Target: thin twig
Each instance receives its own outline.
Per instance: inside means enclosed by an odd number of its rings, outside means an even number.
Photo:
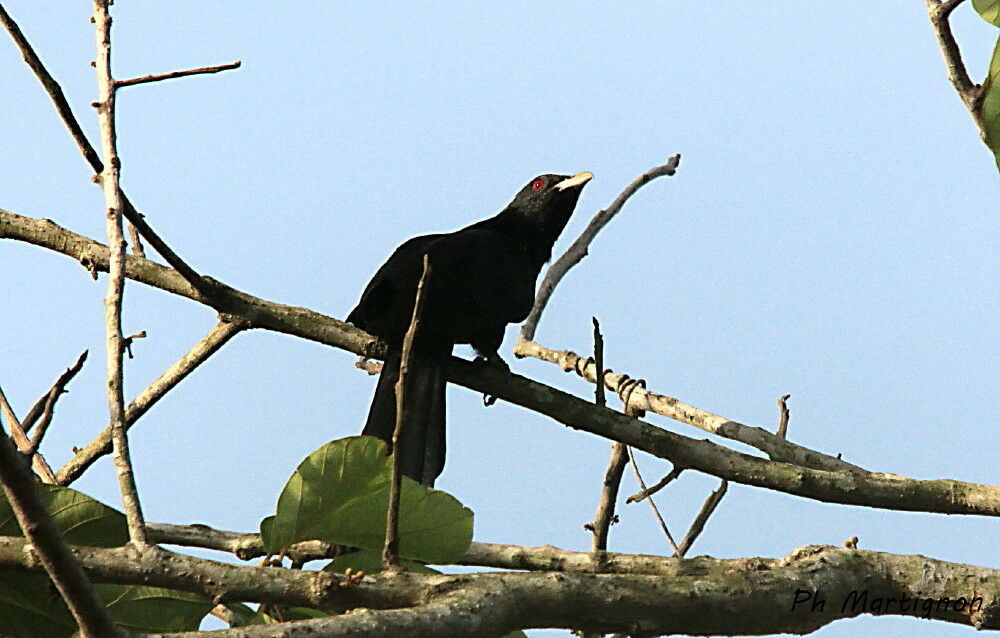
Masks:
[[[406,399],[407,383],[413,356],[413,342],[419,328],[425,297],[425,283],[432,273],[428,255],[423,256],[423,271],[417,287],[411,321],[405,334],[402,349],[398,379],[395,387],[396,403],[396,420],[392,438],[392,467],[385,540],[382,558],[384,569],[399,570],[398,545],[399,506],[402,480],[401,466],[402,462],[399,447],[408,413]]]
[[[65,392],[65,387],[75,376],[80,371],[88,356],[89,350],[84,350],[73,365],[65,370],[57,379],[53,384],[48,392],[40,397],[25,416],[22,425],[26,434],[28,433],[43,414],[51,397],[58,397]]]
[[[651,510],[674,551],[674,556],[680,558],[681,554],[679,549],[670,532],[651,495],[645,498],[650,505]],[[648,493],[647,487],[640,472],[636,461],[634,452],[631,447],[626,447],[627,453],[635,476],[643,491]]]
[[[779,425],[775,435],[783,439],[786,439],[790,413],[786,402],[791,396],[787,394],[779,398],[777,402],[779,407]]]
[[[27,454],[31,448],[31,444],[13,410],[1,388],[0,389],[0,412],[7,421],[11,432],[11,437],[21,454]],[[57,481],[49,465],[42,456],[36,452],[32,456],[32,466],[43,482],[51,484]]]
[[[960,49],[952,31],[949,18],[956,7],[964,2],[964,0],[925,0],[930,21],[946,64],[949,80],[968,110],[980,132],[982,139],[986,142],[986,132],[982,104],[984,93],[980,85],[973,83],[963,61]]]
[[[148,83],[166,80],[199,74],[212,74],[227,70],[235,69],[241,67],[241,61],[235,61],[235,62],[219,65],[170,72],[161,74],[149,75],[122,80],[115,80],[115,87],[120,88],[144,83]]]
[[[225,316],[212,329],[183,356],[152,383],[129,404],[125,413],[126,429],[130,427],[165,395],[239,332],[249,327],[249,323],[241,318]],[[56,474],[56,479],[59,485],[68,485],[81,476],[94,462],[112,451],[112,427],[110,423],[101,433],[74,455]]]
[[[625,502],[629,504],[642,501],[656,493],[678,478],[683,471],[682,467],[675,465],[667,475],[663,477],[660,481],[651,487],[642,490],[628,497]]]
[[[107,348],[107,392],[114,453],[113,457],[118,476],[131,542],[139,547],[148,545],[142,510],[135,483],[133,466],[130,457],[125,421],[125,409],[123,389],[123,362],[124,348],[121,318],[124,287],[125,247],[122,219],[123,204],[119,188],[120,162],[117,152],[115,120],[115,86],[111,68],[111,19],[109,11],[109,0],[94,0],[95,33],[97,49],[96,62],[99,102],[98,112],[105,169],[101,174],[101,184],[105,195],[109,258],[108,290],[105,305]]]
[[[0,427],[0,483],[27,542],[64,600],[80,630],[80,635],[89,638],[107,638],[121,635],[115,627],[102,602],[96,594],[81,566],[60,536],[59,531],[43,505],[34,478],[6,432]]]
[[[717,507],[726,493],[728,488],[728,481],[723,479],[718,489],[712,492],[706,500],[690,527],[687,533],[679,545],[678,550],[681,557],[685,556],[688,551],[702,531],[707,521]]]
[[[583,259],[588,253],[588,248],[598,233],[614,216],[618,214],[626,202],[637,190],[657,177],[674,175],[680,160],[680,154],[670,158],[666,164],[652,168],[633,180],[609,206],[595,215],[584,230],[563,255],[558,258],[548,270],[538,290],[533,307],[527,319],[521,327],[519,340],[533,340],[541,316],[555,288],[568,271]]]
[[[18,26],[0,4],[0,19],[21,52],[25,61],[34,72],[53,102],[57,111],[85,159],[97,175],[104,174],[104,164],[95,148],[86,137],[60,86],[45,67]],[[215,289],[210,282],[205,280],[184,261],[158,236],[135,208],[124,193],[120,191],[123,215],[164,259],[172,267],[197,291],[207,300],[212,298]],[[141,246],[137,255],[141,256]]]
[[[615,441],[611,447],[611,457],[606,471],[598,504],[593,523],[587,526],[592,533],[592,551],[606,551],[610,526],[617,520],[615,509],[622,477],[627,461],[626,445]],[[598,369],[604,370],[604,343],[598,320],[592,317],[594,329],[594,360]],[[595,384],[595,403],[601,407],[606,404],[603,384]]]

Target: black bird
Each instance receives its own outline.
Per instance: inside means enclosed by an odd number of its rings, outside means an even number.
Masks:
[[[497,352],[507,324],[523,322],[532,308],[537,275],[551,256],[552,248],[576,206],[582,187],[594,176],[588,171],[571,176],[547,174],[536,177],[520,190],[508,206],[494,216],[454,232],[415,237],[400,245],[372,278],[346,321],[384,340],[392,350],[384,362],[363,432],[390,443],[395,425],[396,404],[394,387],[398,378],[402,340],[411,321],[417,285],[423,272],[423,256],[427,254],[432,272],[425,283],[421,325],[413,347],[413,358],[406,398],[409,413],[415,416],[405,424],[398,451],[403,474],[430,487],[443,469],[445,453],[445,380],[442,370],[455,344],[470,344],[484,361],[504,365]]]

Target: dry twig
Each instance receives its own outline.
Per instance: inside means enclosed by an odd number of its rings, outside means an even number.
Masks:
[[[235,61],[235,62],[219,65],[170,72],[161,74],[149,75],[122,80],[115,80],[115,87],[120,88],[144,83],[148,83],[166,80],[199,74],[212,74],[227,70],[235,69],[241,67],[241,61]]]
[[[413,342],[420,327],[420,321],[425,300],[425,285],[432,272],[428,255],[423,256],[423,271],[417,287],[411,322],[405,334],[402,349],[398,379],[395,387],[396,401],[396,420],[392,438],[392,467],[385,540],[382,558],[385,569],[399,570],[398,541],[399,503],[402,483],[401,458],[399,451],[399,444],[402,438],[406,421],[409,417],[406,399],[408,376],[413,357]]]
[[[722,480],[719,488],[711,493],[704,503],[678,548],[679,556],[684,557],[702,531],[708,519],[712,515],[726,493],[728,488],[728,481]]]
[[[134,478],[134,470],[130,458],[125,421],[125,408],[123,390],[123,360],[124,348],[121,319],[125,274],[125,242],[122,223],[123,205],[119,184],[121,162],[117,153],[115,118],[115,86],[111,68],[111,19],[109,11],[109,0],[94,0],[94,13],[97,47],[96,64],[99,100],[98,112],[104,161],[104,168],[100,180],[105,196],[108,243],[110,247],[108,289],[105,306],[107,345],[107,390],[113,446],[113,457],[118,476],[131,541],[140,547],[148,544],[141,507]]]
[[[680,154],[670,158],[666,164],[652,168],[633,180],[609,206],[595,215],[581,234],[566,251],[563,255],[558,258],[547,271],[537,292],[533,308],[521,328],[519,340],[528,341],[533,340],[541,316],[555,288],[568,271],[583,259],[588,253],[588,248],[600,230],[618,214],[626,202],[637,190],[657,177],[674,175],[680,160]]]
[[[628,460],[626,446],[619,442],[613,442],[611,448],[611,457],[604,478],[600,497],[593,523],[588,526],[592,534],[592,551],[606,551],[610,525],[617,521],[615,509],[623,473]],[[597,317],[592,318],[594,329],[594,360],[598,369],[604,369],[604,343]],[[595,384],[595,404],[605,406],[604,386],[600,384]]]
[[[791,396],[787,394],[778,399],[779,413],[779,425],[775,435],[782,439],[786,439],[790,413],[786,402]]]

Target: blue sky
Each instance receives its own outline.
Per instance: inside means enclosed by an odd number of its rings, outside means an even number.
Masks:
[[[558,289],[536,336],[547,347],[588,351],[593,314],[603,322],[608,367],[647,379],[650,388],[744,423],[774,427],[777,397],[790,392],[792,440],[878,471],[997,484],[997,473],[998,181],[995,165],[950,84],[921,2],[508,3],[212,3],[136,1],[116,4],[114,71],[122,78],[242,59],[241,70],[122,90],[118,114],[124,188],[157,230],[198,270],[260,296],[344,318],[372,273],[398,243],[412,235],[455,229],[500,210],[527,179],[542,172],[595,172],[556,253],[635,176],[677,152],[684,156],[678,174],[642,188]],[[352,368],[353,355],[280,335],[243,333],[142,419],[132,438],[141,493],[149,519],[250,531],[268,513],[296,463],[321,443],[360,431],[374,381]],[[482,408],[480,397],[456,387],[449,391],[449,460],[438,484],[476,511],[476,540],[584,549],[610,444],[509,405]],[[83,348],[95,355],[62,401],[45,452],[56,467],[104,426],[102,300],[105,290],[70,260],[28,245],[1,244],[0,383],[21,414]],[[691,553],[724,557],[785,555],[795,547],[860,537],[860,547],[1000,567],[993,520],[893,512],[824,504],[735,484]],[[43,92],[6,38],[0,38],[0,207],[103,238],[102,195]],[[88,5],[48,1],[6,3],[66,92],[95,142],[93,44]],[[133,284],[126,289],[125,332],[148,331],[127,368],[127,396],[134,396],[213,325],[212,313],[191,302]],[[658,498],[671,529],[679,537],[718,479],[688,472]],[[629,505],[610,534],[612,550],[663,553],[667,545],[644,505]],[[907,619],[866,617],[817,631],[825,638],[901,630],[915,636],[967,636],[971,629]],[[982,79],[997,32],[963,5],[953,18],[971,73]],[[539,361],[512,359],[513,326],[502,352],[516,371],[587,397],[591,387]],[[104,460],[75,486],[115,505],[119,501],[111,463]],[[645,478],[655,482],[670,466],[642,456]],[[654,415],[649,420],[697,439],[706,434]]]

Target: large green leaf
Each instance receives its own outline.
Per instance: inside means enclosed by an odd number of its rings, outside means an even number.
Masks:
[[[1000,27],[1000,0],[973,0],[972,3],[976,11],[987,21],[999,27]]]
[[[206,598],[198,595],[152,587],[99,584],[94,586],[116,622],[135,631],[146,632],[184,631],[198,629],[201,620],[214,604]],[[0,571],[0,636],[43,636],[57,638],[71,635],[77,627],[60,596],[46,576],[41,574]],[[98,547],[113,547],[122,545],[128,541],[126,522],[123,514],[75,490],[51,485],[38,485],[39,493],[55,524],[68,544]],[[21,530],[7,501],[0,493],[0,535],[21,536]]]
[[[154,587],[101,584],[95,586],[99,595],[105,602],[112,619],[118,624],[136,632],[149,633],[192,631],[198,629],[203,618],[215,606],[210,600],[197,594]]]
[[[984,95],[982,105],[985,134],[987,143],[995,155],[998,168],[1000,170],[1000,38],[998,38],[991,61],[988,75],[983,85]]]
[[[269,552],[276,553],[301,540],[318,540],[372,550],[380,549],[384,541],[391,467],[384,442],[372,437],[359,436],[332,441],[313,452],[297,468],[279,498],[275,518],[262,521],[262,537]],[[400,499],[399,552],[401,557],[432,563],[450,563],[462,556],[471,542],[473,514],[452,496],[420,485],[404,476]]]
[[[128,540],[126,522],[123,514],[75,490],[54,485],[38,484],[41,500],[68,544],[98,547],[112,547],[124,545]],[[0,535],[13,536],[21,536],[21,530],[8,502],[0,492]]]

